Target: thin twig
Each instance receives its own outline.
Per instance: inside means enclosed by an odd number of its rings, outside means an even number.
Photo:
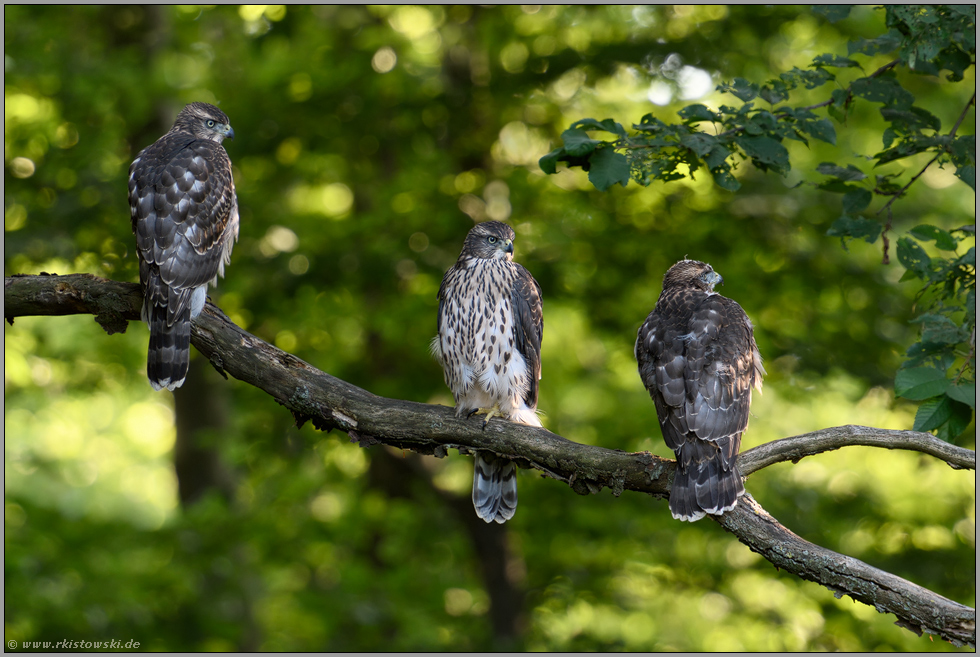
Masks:
[[[922,176],[925,172],[942,154],[948,150],[949,146],[948,144],[943,148],[903,187],[903,188],[893,195],[893,196],[876,214],[880,214],[884,209],[888,208],[906,192],[915,181]],[[969,109],[976,102],[976,94],[975,92],[964,108],[948,136],[951,143],[966,115]]]

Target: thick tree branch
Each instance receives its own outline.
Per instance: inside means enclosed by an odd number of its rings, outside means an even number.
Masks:
[[[482,422],[457,418],[452,408],[379,397],[323,372],[240,329],[210,303],[193,326],[192,343],[219,370],[261,389],[292,412],[299,426],[309,419],[320,430],[340,429],[363,446],[379,443],[444,457],[450,448],[493,451],[569,484],[577,492],[588,495],[609,487],[616,497],[627,489],[665,498],[669,492],[675,463],[644,452],[630,453],[575,443],[542,429],[496,420],[482,430]],[[893,575],[801,539],[766,513],[748,494],[734,510],[715,520],[750,548],[784,570],[898,617],[898,624],[918,632],[934,633],[957,645],[975,645],[975,611]],[[138,286],[85,275],[5,278],[5,317],[93,313],[108,332],[119,331],[126,321],[138,319],[141,300]],[[943,459],[955,467],[975,467],[975,457],[939,448],[917,432],[896,432],[860,427],[841,427],[786,439],[747,451],[739,461],[745,475],[769,464],[854,444],[919,450]]]

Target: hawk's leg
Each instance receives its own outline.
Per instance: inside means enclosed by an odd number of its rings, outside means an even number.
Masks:
[[[494,406],[490,408],[479,408],[471,410],[467,415],[467,418],[472,417],[474,415],[485,414],[486,417],[483,423],[484,431],[490,419],[494,417],[503,417],[498,404],[494,404]]]

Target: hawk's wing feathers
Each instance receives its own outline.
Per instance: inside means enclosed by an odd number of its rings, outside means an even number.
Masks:
[[[641,378],[654,401],[665,441],[677,457],[677,469],[670,499],[671,514],[680,519],[697,520],[706,513],[719,514],[732,508],[744,490],[736,465],[742,435],[748,425],[752,386],[760,388],[764,372],[750,321],[738,303],[712,292],[713,285],[720,279],[707,264],[682,260],[665,275],[664,289],[655,307],[639,331],[635,350]]]
[[[514,333],[516,341],[516,347],[523,357],[527,366],[528,389],[525,399],[527,406],[533,409],[537,407],[538,382],[541,377],[541,362],[540,353],[543,334],[543,313],[540,286],[527,269],[515,263],[517,274],[512,293],[512,305],[515,317]]]
[[[192,103],[183,109],[169,132],[139,153],[131,166],[128,186],[133,228],[136,237],[144,299],[143,316],[150,326],[151,338],[148,354],[148,375],[155,387],[173,388],[182,384],[189,362],[189,321],[199,314],[204,305],[208,283],[215,283],[229,259],[233,244],[237,240],[239,216],[230,160],[220,141],[233,135],[227,117],[216,107],[202,103]]]

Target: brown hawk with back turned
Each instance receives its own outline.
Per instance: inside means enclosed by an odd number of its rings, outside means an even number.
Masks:
[[[230,159],[221,143],[226,138],[235,138],[228,118],[218,107],[196,101],[188,105],[179,113],[172,128],[154,143],[141,151],[130,167],[128,186],[133,228],[136,238],[144,300],[142,315],[150,330],[147,364],[147,375],[154,389],[174,389],[182,385],[189,369],[190,345],[190,322],[199,315],[205,304],[208,283],[215,284],[228,262],[239,231],[239,215]]]
[[[542,426],[536,413],[541,365],[540,353],[543,331],[541,288],[527,269],[513,261],[514,230],[498,220],[476,224],[468,233],[458,260],[445,274],[438,293],[439,303],[437,335],[432,342],[432,351],[444,369],[445,381],[454,394],[457,415],[485,413],[484,429],[494,415],[532,426]],[[516,465],[489,452],[478,452],[475,459],[472,499],[478,516],[487,522],[502,523],[514,516],[517,504]]]
[[[654,401],[665,442],[676,453],[677,467],[668,505],[675,520],[695,521],[707,514],[719,515],[734,508],[744,489],[736,463],[742,435],[748,425],[752,388],[762,389],[762,377],[765,373],[749,319],[739,304],[714,292],[713,287],[724,281],[707,263],[683,259],[670,268],[664,276],[663,290],[654,309],[639,330],[635,350],[640,376]]]

